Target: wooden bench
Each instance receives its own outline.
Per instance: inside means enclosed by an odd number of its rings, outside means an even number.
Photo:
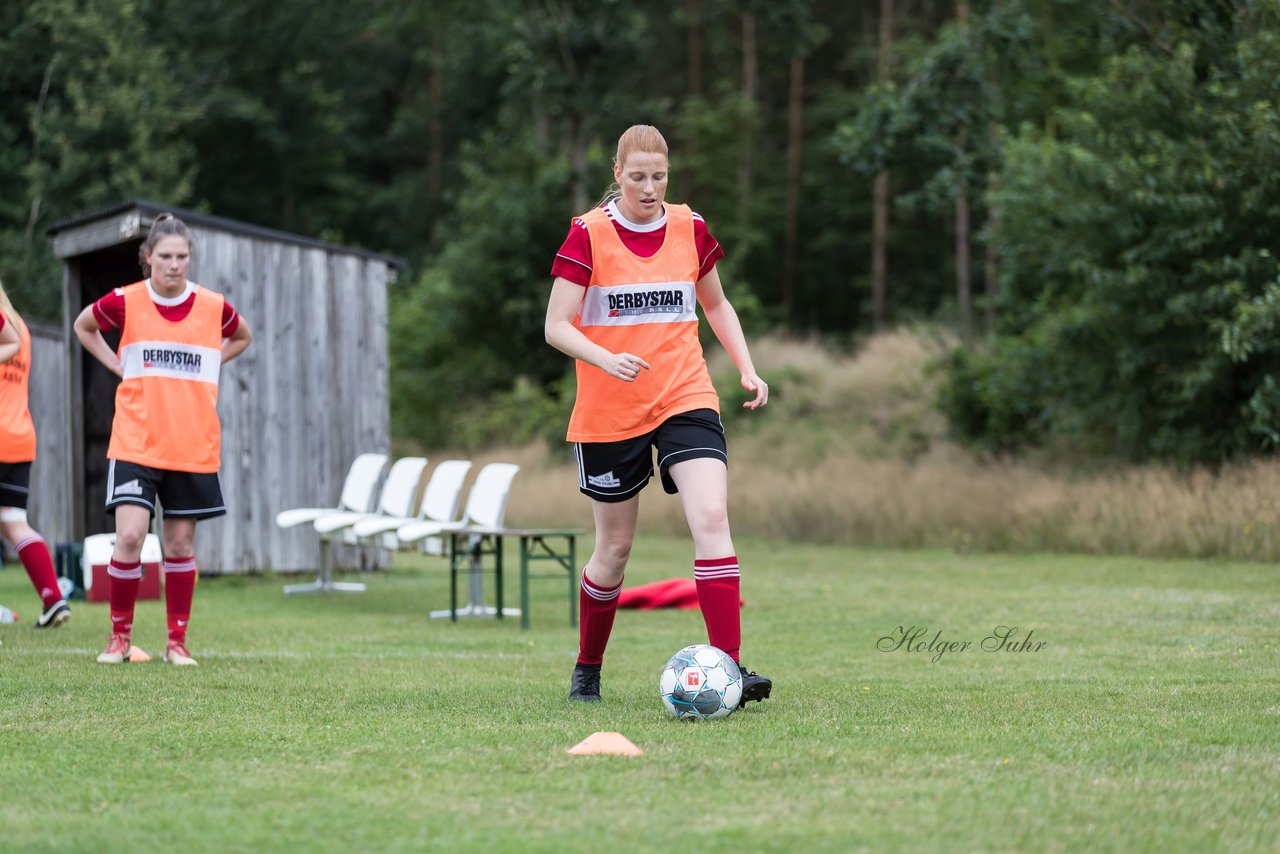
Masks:
[[[499,619],[504,618],[504,541],[510,537],[519,541],[520,605],[519,613],[522,629],[528,629],[530,624],[529,579],[534,578],[567,578],[570,626],[577,626],[578,574],[576,551],[576,538],[585,532],[580,529],[543,529],[469,526],[448,531],[450,564],[450,619],[456,621],[458,616],[493,616]],[[485,557],[493,556],[494,566],[496,608],[487,608],[483,602],[483,578]],[[458,608],[458,576],[460,569],[465,569],[469,582],[468,603],[462,608]],[[530,564],[547,561],[559,567],[554,573],[531,573]]]

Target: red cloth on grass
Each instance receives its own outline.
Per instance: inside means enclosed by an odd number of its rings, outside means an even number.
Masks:
[[[666,580],[623,589],[619,596],[618,607],[645,610],[664,608],[694,609],[700,607],[695,581],[689,578],[679,578]],[[740,600],[740,604],[746,603]]]

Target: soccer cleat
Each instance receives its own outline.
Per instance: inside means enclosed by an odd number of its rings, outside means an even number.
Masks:
[[[186,648],[184,641],[168,641],[164,656],[164,661],[179,666],[197,666],[198,663]]]
[[[600,665],[588,665],[576,664],[571,679],[571,690],[568,696],[569,701],[582,702],[600,702],[600,677],[601,669]]]
[[[107,649],[96,658],[99,663],[118,664],[126,662],[130,660],[131,651],[130,635],[121,633],[111,633]]]
[[[748,702],[753,701],[759,702],[770,697],[772,682],[769,678],[748,670],[745,666],[739,662],[739,667],[742,678],[742,694],[737,708],[743,708]]]
[[[34,624],[34,628],[49,628],[59,626],[71,618],[71,611],[65,599],[60,599],[46,609]]]

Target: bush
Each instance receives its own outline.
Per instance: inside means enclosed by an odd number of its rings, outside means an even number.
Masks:
[[[1012,448],[1056,440],[1137,459],[1214,463],[1259,452],[1274,443],[1280,349],[1257,342],[1276,310],[1264,300],[1280,273],[1268,247],[1280,224],[1280,121],[1273,90],[1280,68],[1280,37],[1273,26],[1251,27],[1205,15],[1168,53],[1132,48],[1110,60],[1101,74],[1074,80],[1069,107],[1060,111],[1056,133],[1025,127],[1008,141],[1002,187],[994,196],[1002,221],[996,239],[1002,261],[997,335],[987,348],[952,356],[942,402],[957,434],[984,448]]]

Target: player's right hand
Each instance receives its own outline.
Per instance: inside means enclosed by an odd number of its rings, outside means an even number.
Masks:
[[[602,363],[599,367],[611,376],[626,382],[633,382],[642,369],[647,370],[650,366],[644,359],[629,353],[611,353]]]

